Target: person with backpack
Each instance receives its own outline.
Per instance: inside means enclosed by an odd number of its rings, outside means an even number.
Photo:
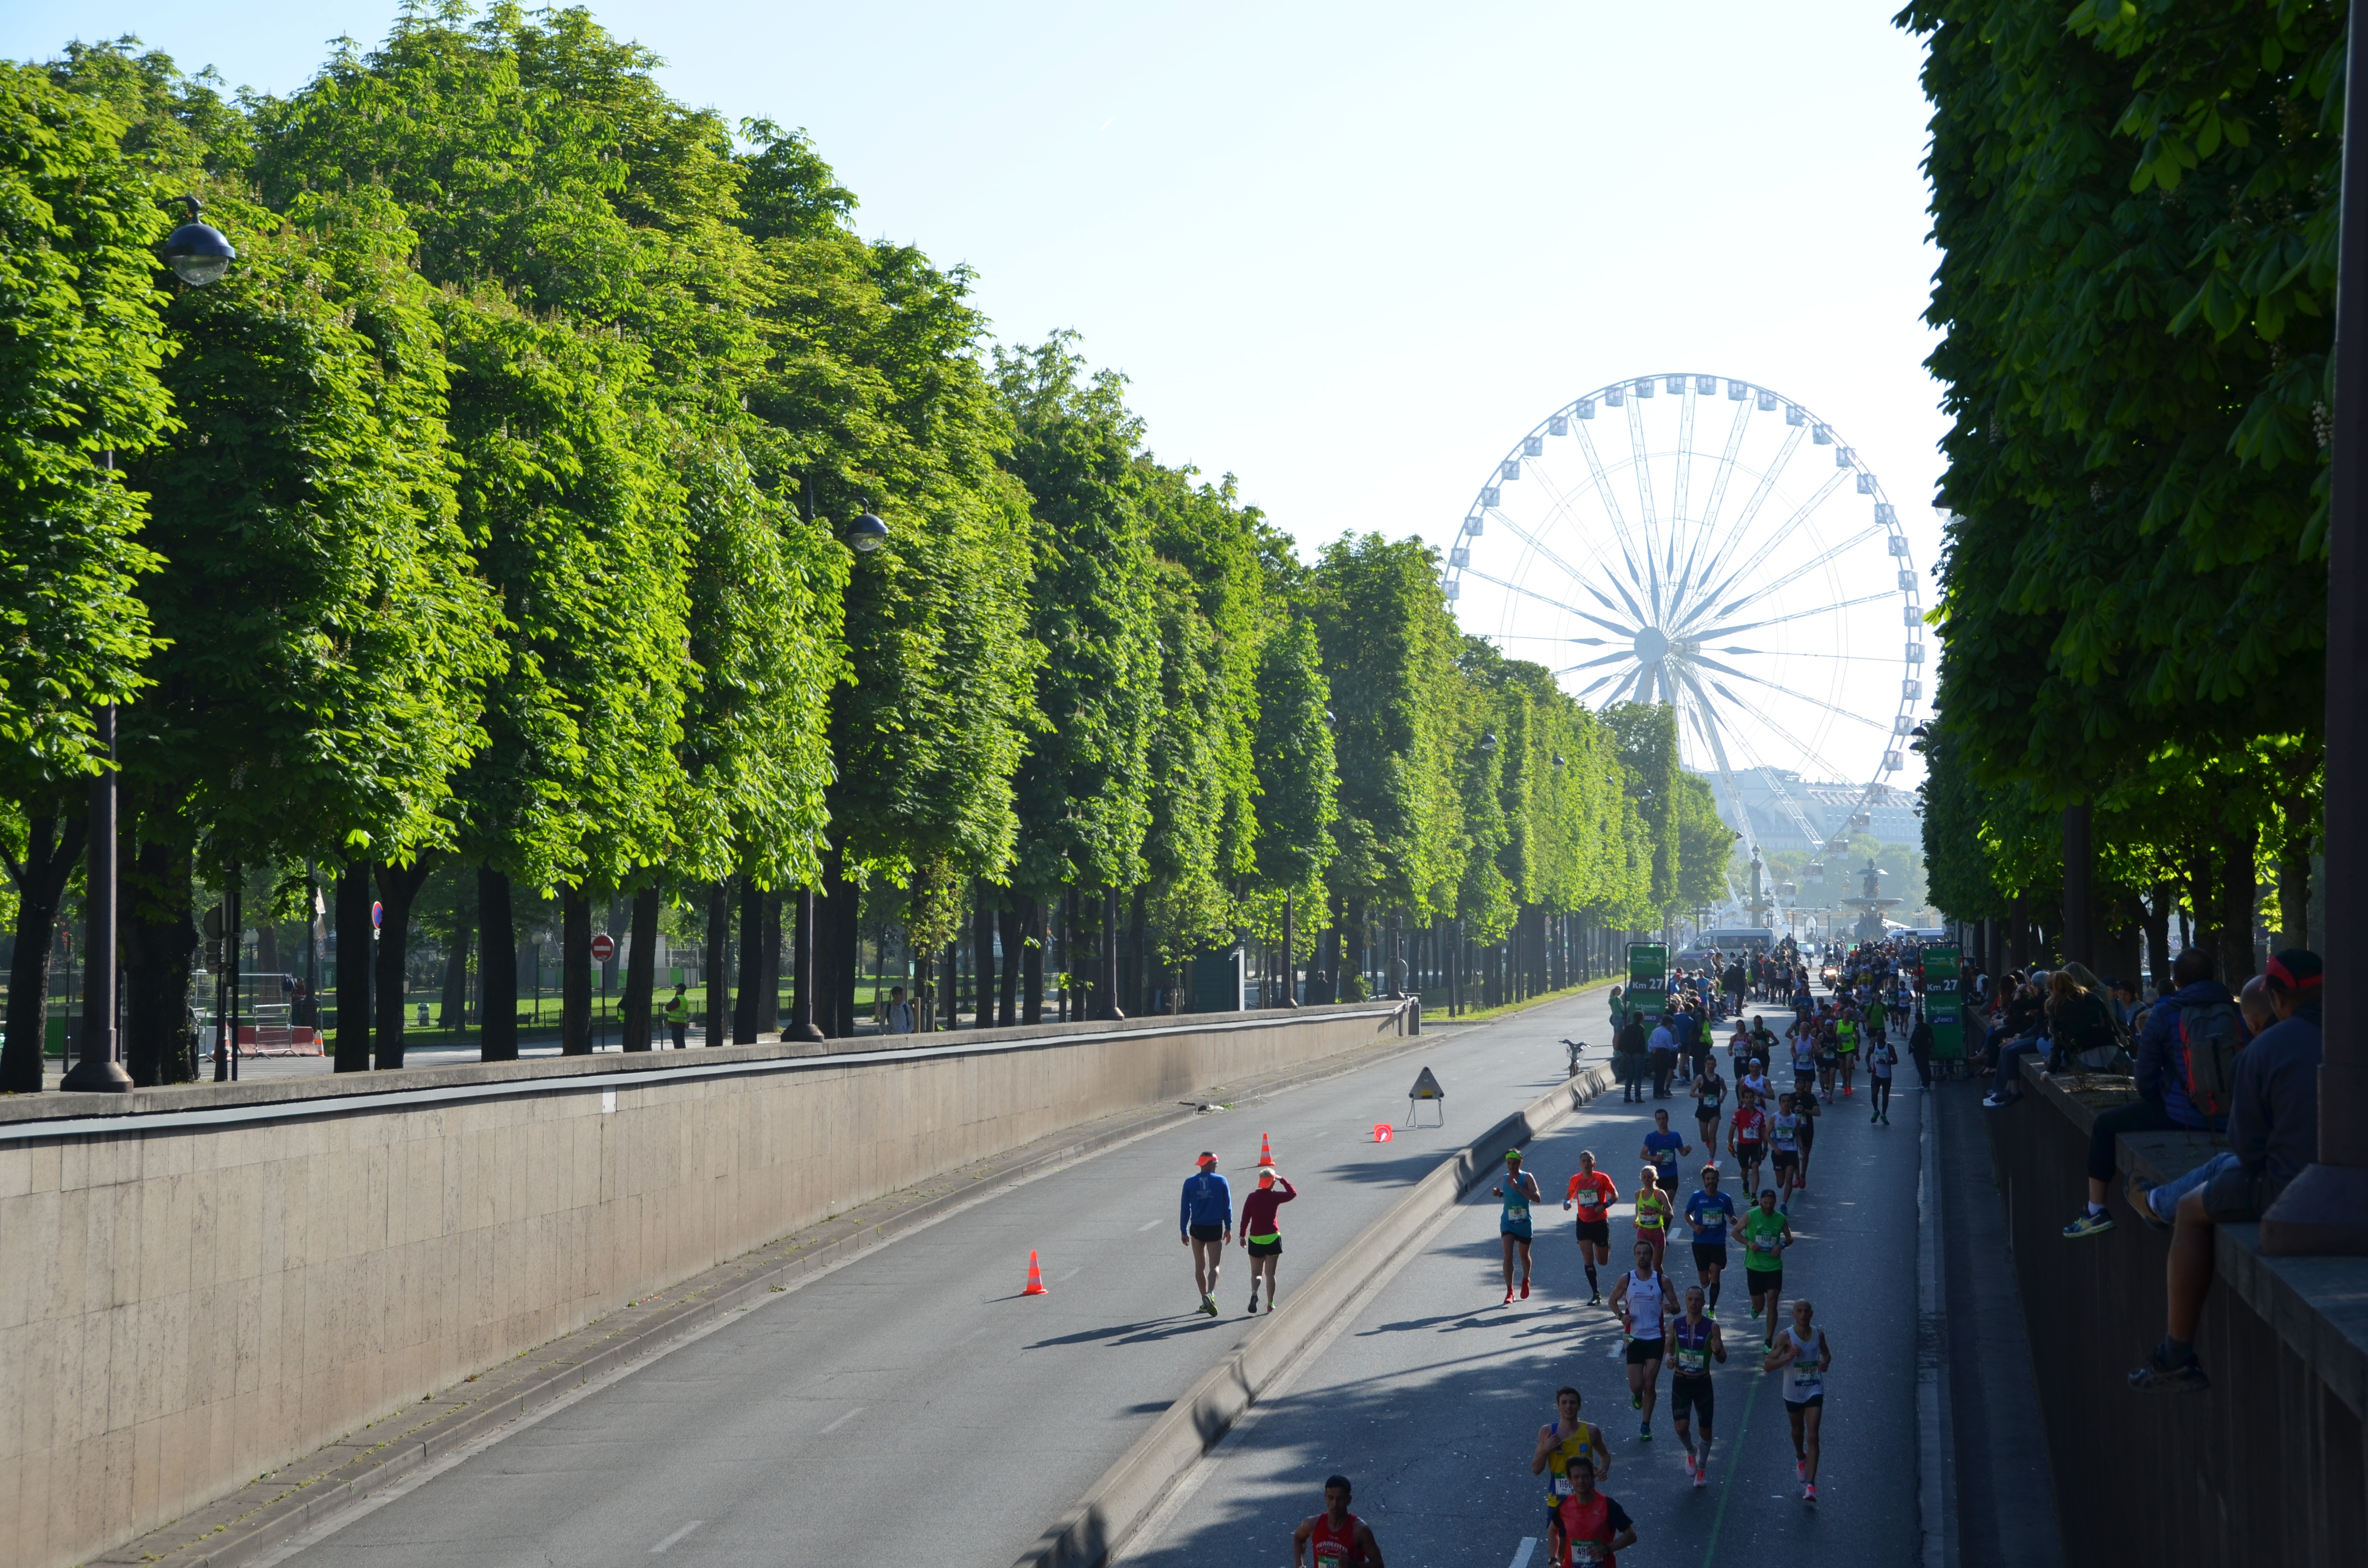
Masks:
[[[2181,951],[2172,966],[2177,990],[2151,1008],[2136,1053],[2136,1101],[2099,1113],[2093,1123],[2087,1169],[2089,1199],[2084,1211],[2062,1231],[2068,1240],[2097,1235],[2115,1228],[2105,1200],[2115,1172],[2115,1139],[2125,1133],[2175,1131],[2211,1131],[2229,1111],[2237,1056],[2247,1037],[2237,999],[2215,976],[2213,958],[2205,949],[2191,947]]]

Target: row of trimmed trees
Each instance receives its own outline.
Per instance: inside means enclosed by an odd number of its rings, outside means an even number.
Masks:
[[[439,864],[471,875],[484,994],[517,995],[518,908],[550,895],[560,904],[564,1048],[588,1051],[593,901],[631,905],[626,1043],[647,1046],[656,927],[668,903],[703,915],[711,950],[776,951],[782,888],[813,888],[818,1024],[852,1030],[860,891],[899,888],[908,948],[938,951],[967,912],[1034,965],[1056,904],[1089,942],[1131,926],[1164,966],[1294,911],[1301,947],[1379,908],[1498,938],[1531,908],[1643,926],[1725,865],[1663,712],[1598,718],[1453,628],[1427,549],[1347,536],[1310,564],[1232,487],[1153,458],[1115,373],[1091,371],[1065,334],[1016,351],[991,345],[962,270],[855,233],[851,196],[802,135],[680,106],[656,86],[648,52],[608,36],[584,11],[411,10],[376,51],[341,52],[295,94],[233,101],[128,39],[0,71],[0,189],[12,266],[0,279],[0,795],[17,932],[0,1088],[38,1088],[52,936],[78,867],[96,706],[120,704],[128,1065],[143,1084],[192,1072],[191,988],[206,890],[263,873],[288,911],[324,896],[339,933],[337,1067],[401,1064],[410,908]],[[187,192],[239,249],[223,280],[189,289],[157,269],[155,247]],[[485,1008],[485,1057],[516,1054],[516,1017]],[[876,551],[848,548],[862,514],[887,521]],[[716,983],[711,1039],[735,1032]]]
[[[2224,978],[2254,971],[2257,909],[2269,887],[2274,929],[2305,941],[2322,764],[2328,455],[2345,17],[2343,6],[1929,1],[1903,12],[1903,24],[1928,37],[1934,233],[1943,252],[1929,318],[1945,335],[1930,365],[1947,388],[1947,538],[1937,624],[1943,642],[1937,718],[1927,732],[1926,846],[1935,903],[1958,918],[2001,921],[2016,933],[2015,956],[2128,954],[2143,931],[2160,975],[2172,925],[2218,953]]]

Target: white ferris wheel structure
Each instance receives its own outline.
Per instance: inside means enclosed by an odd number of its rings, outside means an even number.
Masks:
[[[1492,640],[1509,656],[1543,664],[1576,699],[1597,709],[1623,701],[1665,702],[1675,708],[1685,764],[1716,779],[1723,814],[1756,854],[1759,837],[1736,780],[1738,771],[1767,767],[1776,810],[1815,845],[1827,837],[1776,770],[1851,786],[1857,792],[1846,823],[1832,827],[1835,850],[1903,765],[1924,692],[1923,606],[1908,540],[1873,469],[1831,424],[1777,391],[1741,380],[1689,372],[1657,374],[1609,383],[1558,408],[1514,443],[1479,488],[1448,552],[1445,591],[1464,631]]]

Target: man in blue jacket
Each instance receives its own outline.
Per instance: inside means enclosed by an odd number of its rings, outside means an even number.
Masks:
[[[1199,1156],[1197,1173],[1184,1181],[1179,1210],[1179,1239],[1191,1250],[1197,1284],[1201,1293],[1201,1312],[1211,1316],[1219,1315],[1214,1297],[1223,1247],[1231,1241],[1234,1217],[1229,1185],[1217,1171],[1217,1156],[1204,1150]]]
[[[2187,1093],[2187,1063],[2180,1035],[2180,1017],[2187,1009],[2217,1006],[2236,1006],[2236,999],[2215,976],[2213,957],[2203,948],[2184,949],[2174,962],[2172,978],[2180,989],[2152,1007],[2137,1047],[2135,1071],[2137,1101],[2098,1114],[2093,1124],[2088,1164],[2088,1200],[2085,1211],[2063,1230],[2067,1239],[2097,1235],[2115,1227],[2105,1200],[2115,1171],[2115,1139],[2122,1134],[2161,1131],[2211,1131],[2211,1119],[2191,1101]]]

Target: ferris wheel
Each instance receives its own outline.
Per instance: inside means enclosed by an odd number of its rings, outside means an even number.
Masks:
[[[1907,540],[1873,472],[1830,424],[1770,388],[1690,371],[1615,381],[1560,407],[1513,445],[1480,488],[1449,551],[1445,591],[1464,631],[1494,641],[1510,656],[1544,664],[1577,699],[1597,708],[1622,701],[1668,702],[1676,710],[1686,765],[1717,778],[1724,816],[1759,848],[1736,774],[1757,767],[1851,786],[1857,798],[1830,847],[1840,849],[1888,778],[1901,772],[1924,687],[1923,608]],[[1773,770],[1774,808],[1815,845],[1827,836]]]

